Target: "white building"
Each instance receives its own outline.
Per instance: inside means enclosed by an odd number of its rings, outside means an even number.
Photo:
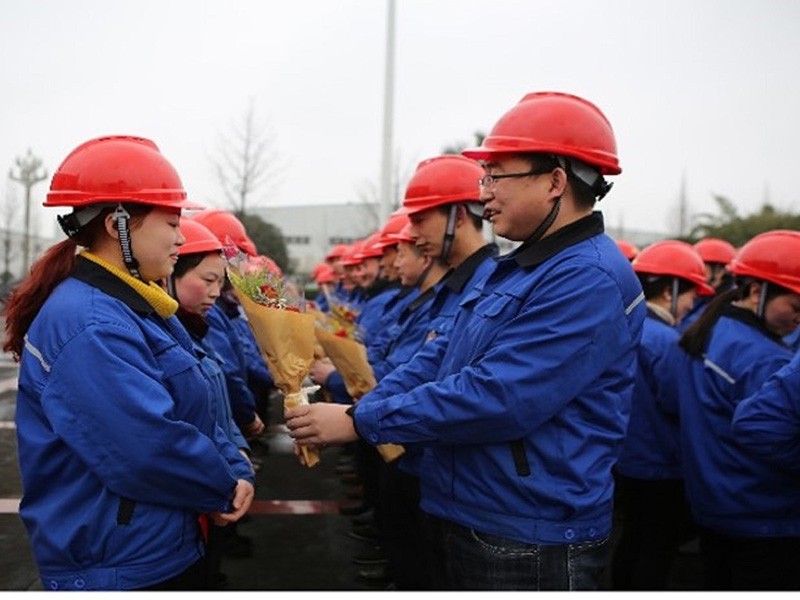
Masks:
[[[280,229],[283,234],[294,272],[300,274],[308,274],[316,263],[320,263],[334,245],[352,242],[365,237],[377,230],[383,224],[378,222],[379,216],[378,206],[373,203],[349,203],[347,204],[327,204],[292,206],[254,207],[250,211]],[[626,229],[621,232],[616,228],[607,226],[606,232],[614,239],[624,239],[642,248],[651,243],[669,237],[663,233]],[[518,245],[501,238],[493,239],[488,222],[484,229],[486,239],[498,243],[501,253],[507,252]]]

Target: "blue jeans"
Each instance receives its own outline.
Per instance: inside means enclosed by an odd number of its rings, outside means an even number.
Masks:
[[[447,588],[459,590],[598,590],[609,561],[611,548],[609,538],[564,545],[541,545],[524,543],[466,528],[451,522],[440,521],[447,576]]]

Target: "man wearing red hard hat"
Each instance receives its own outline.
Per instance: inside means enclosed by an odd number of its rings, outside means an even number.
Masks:
[[[485,218],[491,222],[496,234],[522,244],[499,260],[482,285],[465,292],[451,332],[427,344],[410,362],[386,377],[347,414],[342,407],[318,404],[287,411],[287,425],[298,444],[340,443],[359,437],[372,444],[399,443],[424,448],[424,468],[420,470],[421,508],[435,525],[448,589],[599,589],[610,551],[614,482],[612,473],[626,430],[636,367],[636,354],[646,310],[641,285],[614,241],[605,234],[602,216],[593,206],[611,189],[604,176],[621,173],[611,124],[594,104],[571,94],[544,92],[529,94],[499,119],[481,147],[464,151],[463,155],[481,161],[485,171],[479,182]]]

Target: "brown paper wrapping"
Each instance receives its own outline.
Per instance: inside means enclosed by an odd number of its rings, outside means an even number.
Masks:
[[[286,409],[309,404],[308,398],[308,394],[317,390],[320,386],[311,386],[313,387],[303,388],[298,392],[286,393],[284,396],[284,406]],[[305,446],[300,447],[307,467],[312,467],[321,462],[317,451]]]
[[[260,349],[268,365],[275,384],[284,394],[284,405],[286,409],[307,402],[307,393],[303,393],[302,382],[307,376],[314,358],[315,338],[315,320],[313,315],[263,306],[253,301],[234,287],[237,296],[243,308]],[[316,450],[303,446],[302,450],[306,465],[310,467],[319,463],[319,455]]]
[[[368,362],[365,347],[354,340],[337,336],[317,326],[315,330],[316,338],[342,377],[349,395],[356,401],[376,386],[376,381],[371,367]],[[400,457],[405,451],[402,445],[390,444],[380,444],[377,448],[382,457],[386,462],[390,462]]]

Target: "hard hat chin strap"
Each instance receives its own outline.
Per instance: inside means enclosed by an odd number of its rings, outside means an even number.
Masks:
[[[458,204],[451,204],[449,209],[446,227],[443,240],[442,250],[439,258],[446,263],[448,263],[448,259],[454,242]]]
[[[756,313],[757,316],[762,319],[764,318],[765,308],[766,303],[767,299],[768,289],[768,281],[762,281],[760,292],[759,300]]]
[[[133,257],[131,244],[129,222],[130,218],[130,214],[124,207],[119,203],[112,214],[118,233],[120,247],[124,264],[132,276],[138,279],[142,279],[138,269],[139,265],[138,261]]]
[[[674,319],[678,320],[678,300],[680,283],[679,278],[675,277],[672,280],[670,312]]]
[[[561,204],[562,198],[558,196],[551,210],[545,218],[536,229],[533,233],[526,241],[526,243],[535,243],[543,236],[552,225],[559,213]]]
[[[434,264],[435,259],[431,259],[430,263],[422,272],[414,283],[414,287],[421,288],[428,276]]]

